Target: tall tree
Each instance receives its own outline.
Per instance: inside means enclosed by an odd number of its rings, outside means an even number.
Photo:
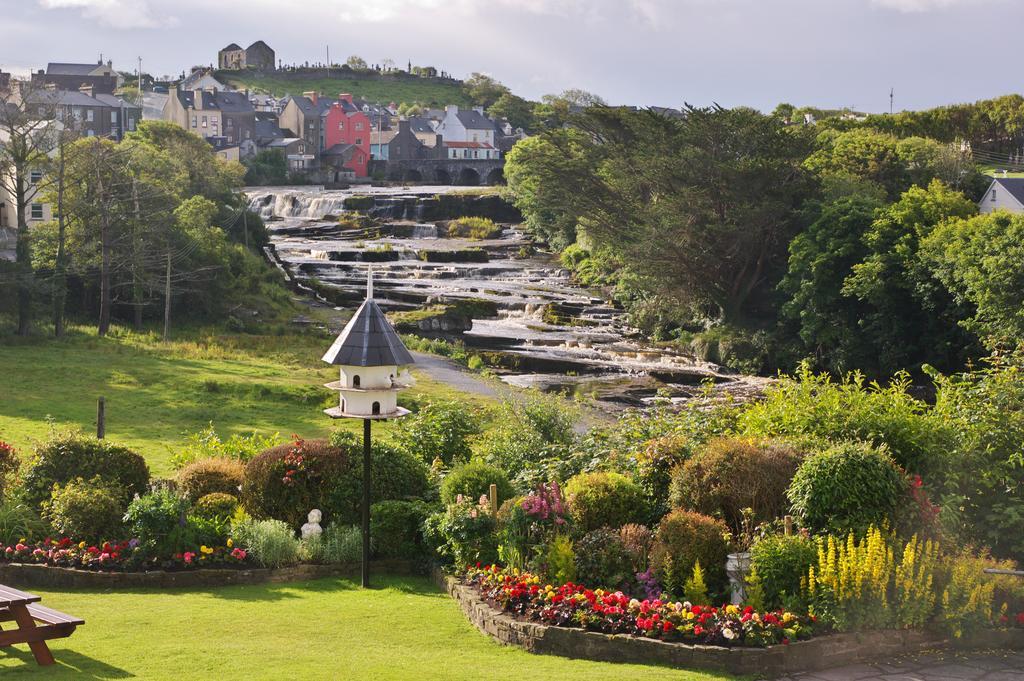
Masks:
[[[41,170],[48,163],[48,155],[56,145],[56,108],[51,94],[38,89],[29,82],[13,83],[8,91],[0,92],[0,185],[14,201],[17,222],[16,259],[18,334],[25,335],[29,332],[34,281],[32,258],[31,236],[28,223],[28,211],[34,197],[45,188],[50,178],[44,177],[34,185],[31,180],[33,170]]]

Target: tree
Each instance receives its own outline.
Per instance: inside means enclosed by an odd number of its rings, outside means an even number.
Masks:
[[[247,185],[279,185],[286,184],[288,172],[287,160],[281,151],[273,149],[263,149],[251,158],[244,161],[246,171],[244,180]]]
[[[961,331],[958,324],[970,311],[956,302],[933,275],[929,266],[920,256],[921,243],[944,221],[976,215],[977,207],[972,201],[935,179],[926,188],[915,186],[903,193],[899,200],[880,212],[863,239],[867,252],[862,262],[854,265],[843,289],[845,295],[855,297],[867,306],[860,323],[863,345],[875,347],[879,371],[884,375],[926,361],[944,369],[958,367],[972,348],[972,339]]]
[[[508,88],[490,76],[485,74],[474,72],[469,78],[464,81],[462,89],[465,94],[474,104],[487,108],[491,106],[504,94],[508,92]]]
[[[808,152],[805,139],[785,129],[780,121],[750,109],[686,108],[681,118],[667,117],[655,112],[593,106],[574,117],[575,131],[549,131],[518,154],[513,150],[506,164],[509,189],[529,223],[565,232],[569,224],[580,223],[595,246],[615,251],[652,293],[664,296],[698,315],[711,315],[727,322],[743,322],[771,288],[788,241],[796,229],[796,209],[809,188],[800,164]]]
[[[598,95],[579,89],[569,89],[558,95],[543,95],[541,103],[534,104],[533,115],[536,125],[548,128],[562,127],[568,123],[572,114],[581,110],[596,106],[607,106],[606,102]]]
[[[368,70],[368,66],[366,61],[363,58],[356,55],[353,55],[348,57],[345,63],[348,66],[353,70],[362,71]]]
[[[491,117],[507,119],[514,128],[520,128],[529,131],[534,129],[533,103],[507,91],[499,97],[488,109],[488,113]]]
[[[862,237],[870,228],[876,213],[884,204],[873,196],[854,195],[841,198],[824,206],[807,228],[795,237],[789,244],[788,270],[779,287],[788,297],[781,310],[782,319],[794,328],[804,352],[814,355],[820,365],[839,372],[861,367],[872,360],[870,348],[864,345],[858,323],[863,313],[863,306],[843,292],[843,285],[853,266],[862,260],[868,251]]]
[[[45,189],[50,180],[45,177],[33,186],[30,173],[47,165],[48,155],[56,145],[56,108],[51,94],[37,89],[30,83],[15,83],[7,92],[0,92],[0,185],[13,200],[16,212],[17,229],[15,274],[17,283],[18,334],[26,336],[29,332],[33,286],[32,252],[28,221],[29,205],[37,194]]]
[[[1020,266],[1024,259],[1024,216],[998,211],[968,219],[944,221],[922,240],[922,251],[935,276],[955,297],[956,301],[969,306],[974,313],[962,322],[967,328],[981,336],[988,347],[993,349],[1012,348],[1018,345],[1024,337],[1024,269]]]

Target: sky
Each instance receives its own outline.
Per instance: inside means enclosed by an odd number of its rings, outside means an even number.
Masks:
[[[610,103],[645,106],[744,105],[770,111],[778,103],[887,112],[891,87],[897,111],[987,98],[1018,91],[1016,49],[1024,20],[1022,0],[365,0],[360,3],[350,0],[0,0],[0,69],[17,72],[44,67],[48,61],[88,62],[102,55],[121,70],[134,70],[141,55],[144,70],[156,75],[180,73],[194,65],[214,63],[217,51],[232,41],[244,46],[262,38],[285,63],[324,61],[328,46],[334,62],[356,54],[373,64],[389,58],[398,64],[432,65],[462,78],[479,71],[493,76],[518,94],[533,99],[573,87],[597,93]]]

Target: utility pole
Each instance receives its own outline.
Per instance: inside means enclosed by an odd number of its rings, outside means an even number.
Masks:
[[[330,77],[331,59],[330,61],[329,50],[329,45],[326,46],[327,66],[327,76]]]
[[[894,111],[894,88],[890,88],[890,115],[892,115]]]

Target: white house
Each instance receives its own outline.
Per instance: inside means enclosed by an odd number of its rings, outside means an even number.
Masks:
[[[485,143],[495,147],[495,130],[494,123],[485,116],[482,107],[477,107],[467,110],[461,110],[457,105],[448,105],[446,109],[445,117],[441,120],[436,129],[437,134],[441,134],[444,142],[470,142]]]
[[[995,177],[979,203],[979,211],[984,214],[999,210],[1005,210],[1015,213],[1024,213],[1024,177]]]

